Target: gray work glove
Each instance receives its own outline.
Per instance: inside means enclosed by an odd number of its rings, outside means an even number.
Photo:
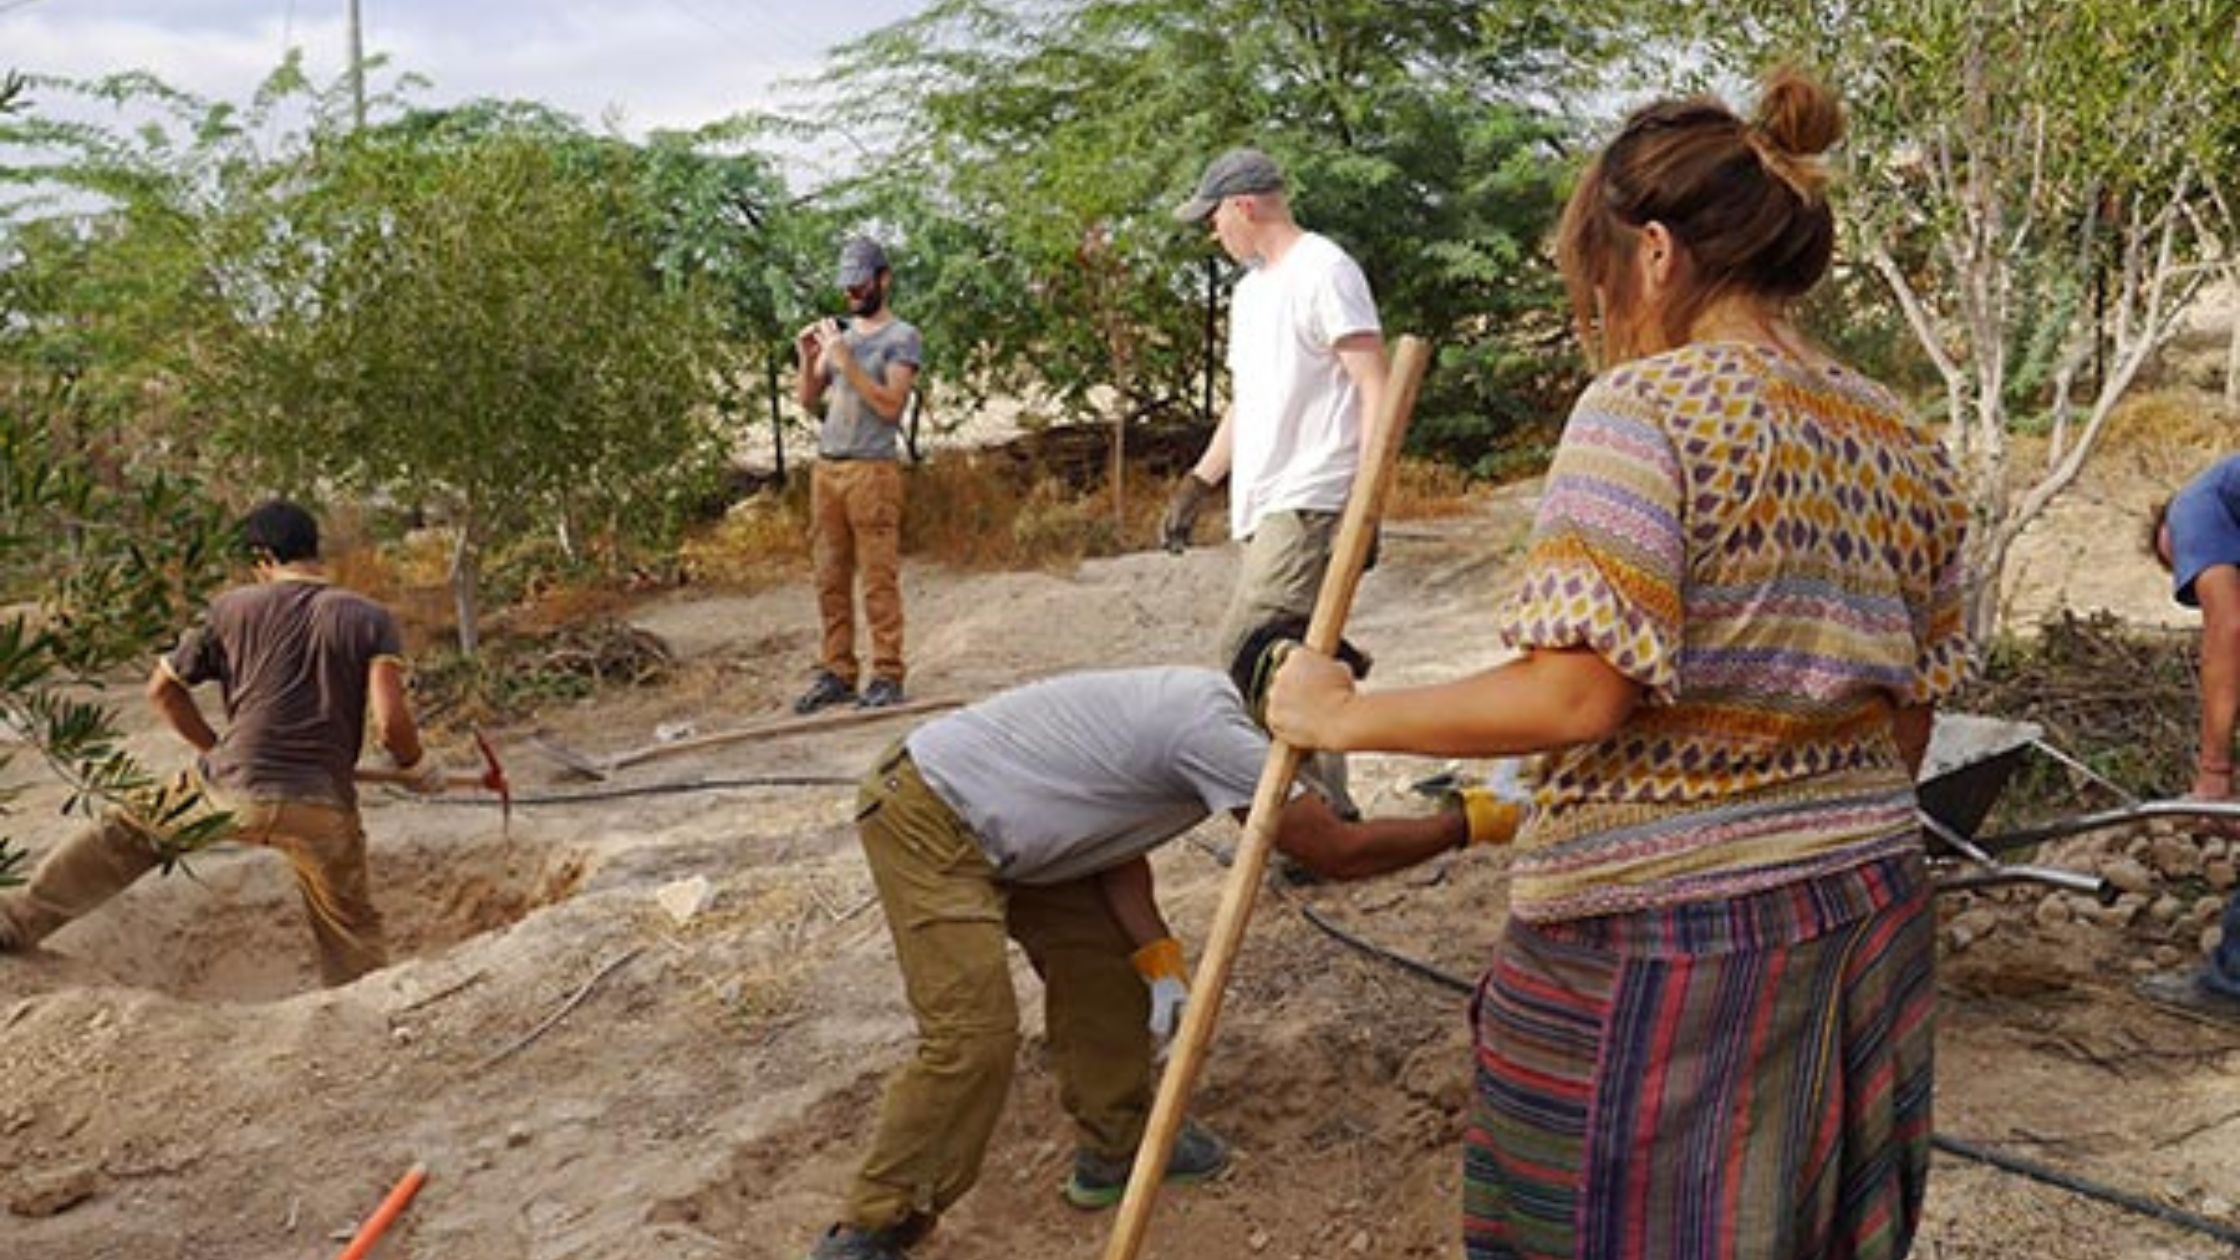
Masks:
[[[1182,554],[1189,545],[1193,530],[1206,501],[1213,492],[1214,487],[1193,473],[1184,475],[1171,496],[1162,520],[1162,542],[1166,550],[1174,554]]]

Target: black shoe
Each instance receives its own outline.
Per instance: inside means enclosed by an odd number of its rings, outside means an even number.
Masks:
[[[889,707],[901,704],[905,699],[902,684],[892,679],[877,676],[866,686],[856,704],[857,708],[870,709]]]
[[[811,686],[793,705],[796,714],[806,715],[824,708],[853,701],[858,697],[853,685],[827,670],[819,669]]]
[[[1063,1197],[1074,1207],[1095,1211],[1118,1203],[1124,1196],[1133,1165],[1133,1155],[1125,1160],[1108,1159],[1085,1150],[1077,1151],[1071,1174],[1062,1188]],[[1192,1185],[1216,1179],[1229,1169],[1230,1149],[1219,1137],[1187,1119],[1176,1139],[1163,1180],[1168,1185]]]
[[[2240,996],[2210,985],[2199,970],[2148,974],[2135,981],[2135,990],[2141,997],[2154,1004],[2175,1008],[2222,1022],[2240,1025]]]
[[[806,1260],[907,1260],[907,1254],[883,1232],[863,1231],[850,1226],[835,1224],[817,1240]]]

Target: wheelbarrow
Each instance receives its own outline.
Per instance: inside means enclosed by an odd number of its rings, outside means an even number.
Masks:
[[[2045,741],[2041,725],[1961,712],[1939,712],[1917,782],[1919,813],[1942,889],[2028,882],[2085,893],[2111,903],[2118,891],[2103,878],[2048,865],[2004,862],[1996,855],[2066,837],[2158,818],[2240,820],[2240,803],[2187,800],[2138,801]],[[1987,836],[1977,834],[2006,783],[2032,753],[2049,756],[2088,775],[2126,800],[2120,807],[2071,816]]]

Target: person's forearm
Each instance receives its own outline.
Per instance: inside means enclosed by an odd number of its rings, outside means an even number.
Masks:
[[[208,752],[218,741],[217,734],[204,717],[189,690],[175,681],[167,679],[150,687],[148,695],[151,702],[170,728],[199,753]]]
[[[818,356],[811,354],[799,358],[796,376],[796,398],[802,407],[813,412],[821,403],[825,385],[824,377],[818,362]]]
[[[1190,474],[1209,486],[1218,486],[1228,475],[1231,467],[1233,446],[1232,430],[1233,408],[1225,409],[1213,435]]]
[[[1347,825],[1346,844],[1334,855],[1323,858],[1325,868],[1316,872],[1329,878],[1341,880],[1363,879],[1411,867],[1462,846],[1467,837],[1467,821],[1459,810],[1447,810],[1425,817],[1375,819]]]
[[[1585,652],[1536,652],[1497,667],[1447,683],[1372,692],[1355,692],[1329,716],[1316,746],[1342,751],[1386,751],[1438,756],[1487,757],[1538,751],[1602,738],[1619,728],[1639,700],[1640,687]]]
[[[2233,767],[2232,746],[2236,713],[2240,713],[2240,623],[2226,626],[2210,626],[2203,635],[2200,676],[2201,706],[2197,770],[2210,773],[2229,774]]]
[[[1099,873],[1097,879],[1106,903],[1132,946],[1139,948],[1172,935],[1157,906],[1152,873],[1147,859],[1140,856],[1121,865]]]

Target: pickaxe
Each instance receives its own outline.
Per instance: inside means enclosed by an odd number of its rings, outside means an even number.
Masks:
[[[446,788],[479,787],[497,793],[501,804],[502,833],[510,836],[511,789],[509,779],[492,745],[480,730],[474,732],[475,743],[484,763],[481,772],[458,772],[445,775]],[[394,770],[359,768],[355,776],[360,782],[402,784],[407,778],[402,771]]]

